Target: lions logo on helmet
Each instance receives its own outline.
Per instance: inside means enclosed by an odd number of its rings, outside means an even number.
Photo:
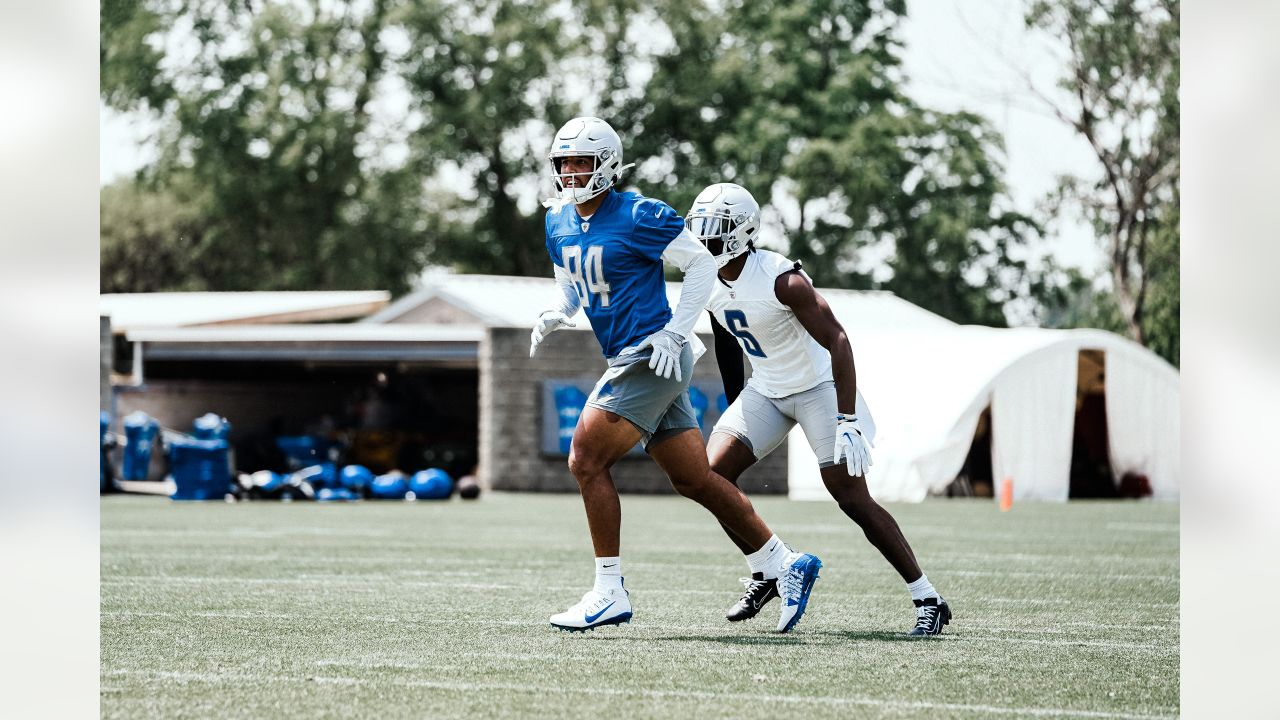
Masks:
[[[595,117],[578,117],[567,122],[556,134],[548,156],[552,169],[552,177],[557,196],[562,201],[581,204],[606,191],[620,180],[622,171],[626,169],[622,163],[623,156],[620,138],[607,122]],[[562,158],[581,156],[594,157],[594,170],[585,183],[577,179],[572,187],[565,184],[565,180],[572,174],[560,172]]]
[[[739,185],[732,183],[718,183],[707,187],[698,195],[685,219],[688,230],[703,243],[715,259],[718,268],[723,268],[729,261],[754,247],[753,241],[760,227],[760,207],[749,192]]]

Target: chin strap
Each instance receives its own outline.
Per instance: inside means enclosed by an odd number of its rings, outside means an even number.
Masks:
[[[551,209],[554,212],[559,212],[565,205],[576,204],[573,200],[556,197],[543,200],[541,204],[543,207]],[[618,172],[618,177],[620,181],[623,172],[631,168],[635,167],[636,163],[630,163],[621,167]],[[614,187],[618,184],[616,182],[609,187]],[[608,188],[604,191],[607,192]]]

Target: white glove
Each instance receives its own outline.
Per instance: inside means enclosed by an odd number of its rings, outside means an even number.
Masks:
[[[873,447],[862,431],[857,417],[853,415],[837,414],[836,419],[835,462],[839,463],[843,457],[847,463],[848,473],[855,477],[865,477],[872,464],[869,447]]]
[[[674,376],[677,381],[682,381],[682,373],[680,367],[680,358],[683,347],[687,341],[677,334],[669,330],[663,329],[645,338],[637,347],[637,351],[647,347],[652,347],[653,351],[648,365],[659,377],[670,378],[674,370]]]
[[[532,328],[529,357],[534,357],[537,348],[547,335],[563,327],[576,327],[576,323],[572,322],[564,313],[556,311],[544,311]]]

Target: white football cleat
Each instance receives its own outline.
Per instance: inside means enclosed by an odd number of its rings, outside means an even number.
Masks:
[[[601,626],[628,623],[631,619],[633,614],[628,592],[623,587],[606,591],[592,590],[585,594],[579,602],[563,612],[550,616],[550,624],[557,629],[575,632],[581,632]]]
[[[784,561],[781,574],[777,579],[778,594],[782,602],[780,616],[777,631],[783,633],[790,631],[800,620],[806,609],[808,600],[814,583],[818,577],[818,571],[822,564],[819,558],[809,553],[788,553]]]

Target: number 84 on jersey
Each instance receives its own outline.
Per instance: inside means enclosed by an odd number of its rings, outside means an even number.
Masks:
[[[570,245],[563,247],[562,254],[565,267],[584,306],[590,305],[592,294],[599,298],[599,307],[605,308],[609,307],[609,298],[610,286],[603,277],[602,262],[603,246],[589,246],[584,260],[581,246]]]

